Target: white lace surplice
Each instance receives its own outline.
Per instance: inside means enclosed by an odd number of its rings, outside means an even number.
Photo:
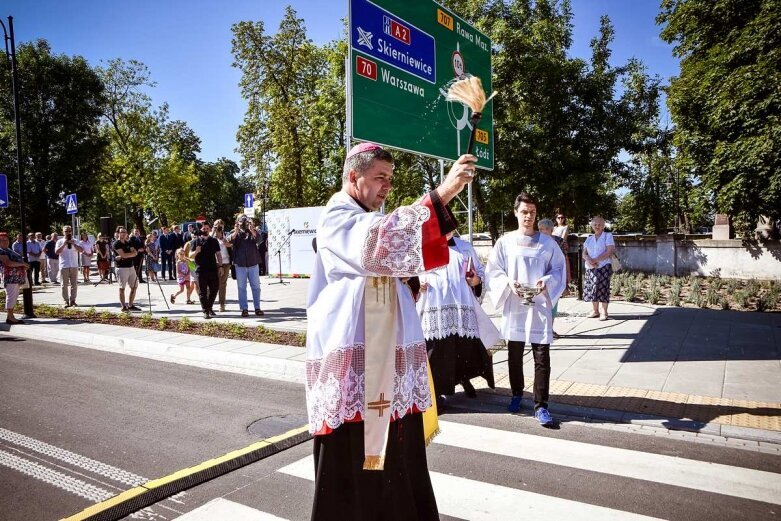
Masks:
[[[455,335],[470,338],[479,337],[487,349],[499,339],[499,332],[482,309],[465,279],[467,261],[471,258],[474,270],[481,279],[485,279],[484,268],[471,244],[454,237],[455,246],[449,247],[450,259],[447,266],[419,275],[420,281],[429,285],[428,290],[422,291],[417,304],[424,335],[427,340],[440,339]]]
[[[521,341],[528,343],[550,344],[552,340],[552,309],[565,289],[565,258],[560,247],[552,238],[540,233],[530,237],[516,231],[505,234],[498,240],[492,251],[487,264],[486,275],[488,289],[487,294],[496,308],[502,310],[501,334],[506,340]],[[547,289],[547,295],[539,294],[535,296],[533,305],[525,305],[521,299],[510,290],[509,284],[514,281],[534,286],[540,280],[544,281]]]
[[[329,201],[318,225],[317,234],[318,251],[307,300],[307,404],[311,432],[322,432],[325,428],[334,429],[359,414],[364,418],[365,369],[364,288],[368,277],[382,275],[394,277],[398,302],[396,325],[394,390],[389,410],[384,413],[394,417],[403,417],[414,405],[420,412],[432,406],[427,377],[427,359],[423,335],[411,293],[398,277],[412,276],[423,270],[423,225],[432,216],[429,208],[419,204],[401,207],[388,215],[365,211],[347,194],[338,191]]]

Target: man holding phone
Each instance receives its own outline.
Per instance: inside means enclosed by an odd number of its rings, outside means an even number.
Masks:
[[[76,300],[78,285],[78,263],[79,255],[83,250],[78,241],[74,241],[72,227],[68,225],[63,227],[63,237],[58,240],[55,245],[55,253],[59,258],[59,266],[61,278],[61,282],[62,296],[66,307],[76,306]]]

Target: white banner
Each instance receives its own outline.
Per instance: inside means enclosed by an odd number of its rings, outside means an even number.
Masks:
[[[266,220],[269,236],[268,267],[268,275],[273,276],[294,277],[310,277],[314,265],[315,253],[313,245],[316,234],[316,227],[321,213],[325,206],[274,210],[266,212]]]

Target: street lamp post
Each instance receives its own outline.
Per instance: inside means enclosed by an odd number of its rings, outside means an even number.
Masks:
[[[17,66],[13,22],[13,17],[8,15],[8,28],[0,21],[3,30],[6,55],[10,62],[12,95],[13,99],[14,111],[16,145],[18,186],[19,198],[20,228],[22,239],[23,261],[27,261],[26,229],[25,212],[25,202],[23,184],[23,170],[21,140],[21,130],[19,104]],[[28,283],[23,292],[24,317],[29,318],[35,318],[32,293],[32,279],[29,269],[27,273]]]

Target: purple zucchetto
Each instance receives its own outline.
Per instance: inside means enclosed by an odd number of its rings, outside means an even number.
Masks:
[[[377,150],[382,150],[382,147],[380,145],[373,143],[365,142],[357,145],[350,149],[345,158],[348,159],[353,156],[360,153],[372,151]]]

